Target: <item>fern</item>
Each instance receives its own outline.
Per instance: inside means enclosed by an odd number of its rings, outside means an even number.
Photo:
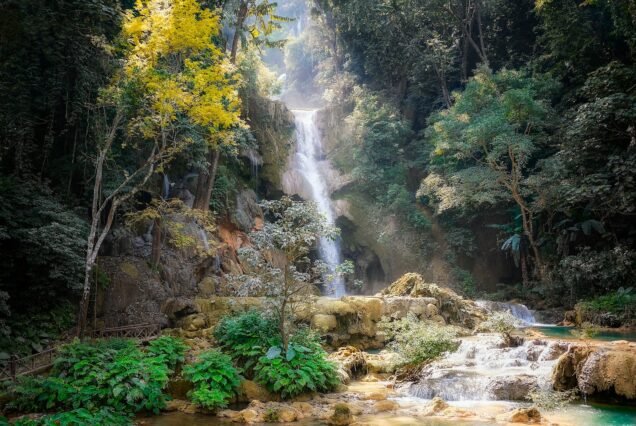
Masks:
[[[184,377],[193,383],[194,389],[189,392],[190,399],[196,404],[207,409],[214,410],[226,407],[230,399],[235,395],[240,382],[240,377],[236,369],[234,368],[230,357],[216,350],[210,350],[199,355],[197,361],[193,364],[185,366],[183,370]]]

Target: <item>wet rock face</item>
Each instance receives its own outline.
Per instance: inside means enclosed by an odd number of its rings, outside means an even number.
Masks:
[[[592,348],[583,346],[573,347],[559,358],[552,373],[553,387],[558,390],[565,390],[577,387],[585,394],[589,396],[608,397],[617,397],[632,400],[636,400],[636,344],[618,341],[610,344]]]
[[[526,401],[530,392],[538,387],[537,378],[526,374],[518,376],[510,376],[497,378],[488,385],[487,390],[488,393],[493,396],[493,399],[499,400]]]

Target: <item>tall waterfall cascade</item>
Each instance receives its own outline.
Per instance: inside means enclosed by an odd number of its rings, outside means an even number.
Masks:
[[[327,182],[322,170],[326,162],[323,158],[323,154],[320,134],[316,124],[316,110],[292,110],[295,117],[297,147],[289,168],[283,177],[283,189],[288,194],[297,194],[307,200],[312,200],[331,226],[335,224],[335,215],[327,187]],[[328,265],[331,275],[335,272],[336,267],[341,263],[342,259],[339,241],[326,238],[322,238],[319,245],[319,252],[321,259]],[[346,294],[343,277],[337,277],[326,283],[326,294],[336,297],[341,297]]]

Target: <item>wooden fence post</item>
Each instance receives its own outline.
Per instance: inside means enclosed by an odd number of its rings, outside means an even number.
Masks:
[[[11,380],[15,381],[17,376],[17,361],[18,359],[16,355],[14,354],[15,355],[11,355],[9,362],[9,372],[11,379]]]

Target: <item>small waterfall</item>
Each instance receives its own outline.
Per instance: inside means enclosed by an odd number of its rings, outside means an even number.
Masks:
[[[161,197],[163,200],[167,200],[169,198],[170,194],[170,186],[171,184],[168,175],[164,173],[163,176],[162,190]]]
[[[568,349],[555,342],[550,344],[539,340],[523,342],[524,344],[514,348],[501,348],[498,335],[480,335],[463,339],[457,351],[440,360],[436,361],[425,368],[419,382],[410,386],[409,393],[413,396],[425,399],[440,397],[447,401],[521,400],[531,388],[547,389],[551,387],[550,375],[558,355]]]
[[[204,229],[200,228],[199,231],[203,245],[206,251],[209,251],[210,248],[207,235]]]
[[[250,172],[252,176],[258,179],[258,172],[259,168],[262,164],[263,161],[261,157],[255,149],[249,149],[245,151],[245,154],[248,159],[250,163]]]
[[[319,211],[323,214],[330,225],[334,225],[335,221],[334,212],[329,195],[325,178],[321,172],[319,164],[322,154],[321,140],[315,121],[316,111],[294,110],[296,124],[297,148],[291,171],[294,177],[288,179],[284,185],[288,194],[297,193],[305,198],[315,202]],[[334,273],[337,265],[341,264],[341,253],[338,241],[322,238],[319,245],[320,258],[329,266],[330,273]],[[337,297],[341,297],[345,295],[344,279],[337,277],[327,284],[327,294]]]
[[[518,303],[498,302],[482,300],[476,302],[477,305],[491,312],[503,312],[508,311],[525,325],[536,324],[536,319],[532,313],[525,305]]]

